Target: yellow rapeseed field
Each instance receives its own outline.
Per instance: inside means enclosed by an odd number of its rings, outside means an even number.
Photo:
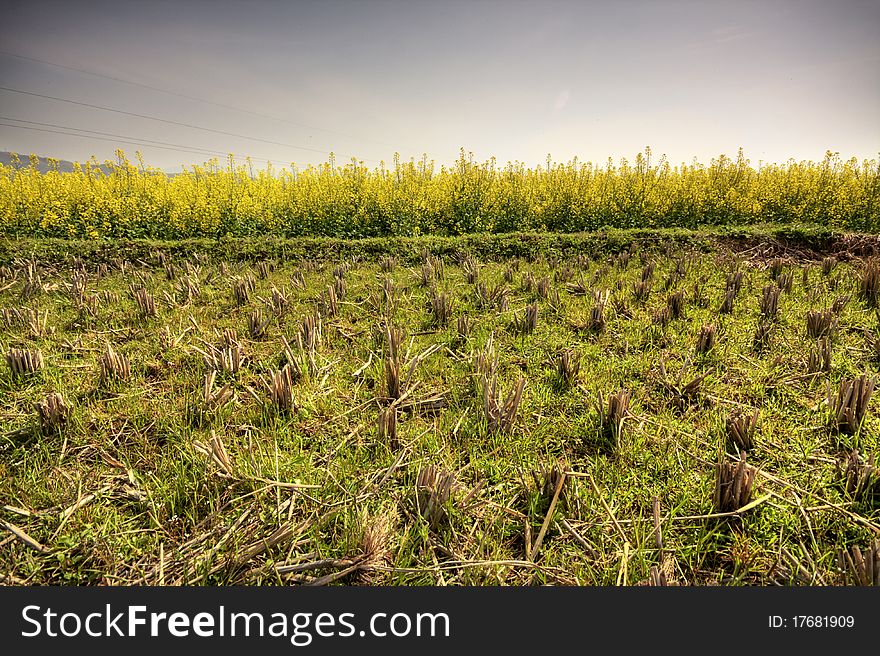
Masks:
[[[663,158],[655,162],[649,148],[632,161],[547,163],[532,169],[520,163],[479,162],[463,151],[453,166],[439,166],[427,159],[404,162],[396,155],[392,163],[369,168],[357,160],[339,166],[333,157],[319,166],[256,169],[251,161],[237,162],[232,155],[224,165],[215,160],[174,175],[144,165],[139,153],[134,164],[119,150],[116,161],[80,163],[73,172],[38,172],[36,160],[0,167],[0,235],[9,237],[116,238],[178,238],[264,235],[358,237],[429,234],[450,235],[479,232],[538,231],[574,232],[604,228],[659,227],[770,223],[815,223],[839,229],[880,232],[880,160],[844,160],[829,151],[821,162],[795,162],[754,167],[740,152],[735,160],[721,155],[707,165],[696,163],[673,166]]]

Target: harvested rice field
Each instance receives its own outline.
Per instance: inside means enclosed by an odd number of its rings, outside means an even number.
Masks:
[[[324,585],[846,585],[880,583],[880,412],[874,387],[880,367],[880,259],[874,256],[731,247],[720,241],[709,250],[658,241],[601,253],[543,252],[531,257],[481,257],[467,251],[285,259],[220,259],[196,252],[169,254],[160,247],[143,259],[45,261],[22,255],[0,269],[0,510],[0,580],[11,584]]]

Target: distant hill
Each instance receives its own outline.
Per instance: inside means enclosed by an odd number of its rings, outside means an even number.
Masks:
[[[74,169],[74,163],[66,160],[59,160],[58,166],[58,170],[62,172],[72,172]],[[39,156],[38,170],[42,173],[47,173],[50,169],[48,161],[49,157]],[[7,151],[0,151],[0,163],[6,166],[10,166],[12,162],[12,153]],[[26,168],[30,166],[29,154],[19,153],[20,165],[21,168]],[[99,166],[103,172],[108,173],[109,169],[103,165]]]

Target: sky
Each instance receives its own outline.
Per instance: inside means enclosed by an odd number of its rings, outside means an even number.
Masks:
[[[171,170],[215,156],[253,157],[255,166],[301,166],[327,161],[331,150],[341,164],[355,157],[371,167],[390,162],[397,151],[404,161],[425,154],[439,165],[453,163],[462,147],[480,161],[492,158],[535,166],[545,161],[631,159],[646,147],[675,164],[735,154],[741,146],[751,163],[820,160],[828,150],[859,159],[880,157],[880,0],[725,0],[510,1],[478,0],[242,1],[54,2],[4,2],[0,14],[0,149],[79,161],[112,158],[117,146],[131,156],[140,148],[147,164]]]

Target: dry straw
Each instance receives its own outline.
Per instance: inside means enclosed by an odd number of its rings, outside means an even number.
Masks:
[[[808,373],[830,372],[831,368],[832,354],[832,344],[829,338],[824,337],[817,340],[815,344],[810,347],[807,358],[807,367]]]
[[[14,348],[7,351],[6,358],[7,365],[13,377],[21,377],[31,375],[45,368],[42,354],[40,350],[19,349]]]
[[[536,281],[536,292],[539,297],[545,300],[549,294],[551,281],[549,276],[544,276]]]
[[[217,475],[222,478],[236,478],[235,466],[229,456],[224,443],[221,437],[217,435],[215,431],[211,429],[211,437],[207,445],[200,442],[194,442],[193,445],[196,450],[207,456],[217,469]]]
[[[590,294],[591,290],[589,284],[584,279],[582,274],[577,281],[567,283],[565,287],[569,294],[573,296],[584,296]]]
[[[538,498],[538,512],[546,513],[555,497],[560,505],[564,507],[566,502],[565,491],[568,467],[558,460],[549,465],[543,464],[536,470],[530,472]]]
[[[556,374],[560,383],[567,387],[573,386],[577,381],[580,372],[581,362],[581,357],[580,353],[568,349],[561,352],[556,359]]]
[[[538,304],[534,303],[526,306],[522,313],[514,313],[513,318],[513,328],[514,332],[522,336],[530,334],[536,329],[538,320]]]
[[[831,275],[838,263],[837,259],[833,256],[830,256],[823,259],[821,265],[821,270],[823,275],[827,277]]]
[[[611,302],[612,307],[616,316],[623,319],[631,319],[635,316],[629,307],[625,299],[621,298],[614,298]]]
[[[268,404],[260,398],[249,388],[251,395],[259,401],[278,412],[283,414],[296,411],[296,405],[294,397],[294,388],[295,382],[294,377],[289,366],[284,366],[280,370],[272,371],[266,376],[260,376],[260,380],[268,397]]]
[[[832,313],[838,316],[841,315],[846,308],[849,303],[851,299],[851,295],[841,295],[836,298],[832,304],[831,309],[830,307]]]
[[[685,303],[685,292],[681,290],[668,296],[667,301],[667,306],[672,319],[679,319],[684,317]]]
[[[338,313],[339,298],[337,292],[337,287],[341,279],[336,279],[336,282],[332,285],[328,286],[322,297],[322,303],[324,315],[328,317],[336,317]],[[342,280],[342,288],[346,284]]]
[[[654,313],[651,319],[652,323],[659,326],[664,327],[668,325],[672,319],[672,315],[669,306],[664,306]]]
[[[313,374],[317,371],[317,365],[314,359],[314,354],[306,352],[301,348],[294,349],[283,334],[281,335],[282,349],[280,359],[280,367],[289,366],[293,377],[297,380],[301,379],[305,372],[308,371]]]
[[[876,307],[880,301],[880,258],[873,258],[865,263],[865,265],[859,277],[859,282],[860,292],[869,307]]]
[[[227,384],[218,389],[214,389],[217,371],[213,369],[205,375],[203,386],[203,403],[206,410],[211,411],[222,407],[234,399],[234,393],[229,384]]]
[[[188,275],[184,276],[174,284],[175,291],[184,303],[188,303],[201,294],[201,286],[197,277]]]
[[[386,273],[392,273],[396,267],[397,261],[394,256],[387,256],[380,259],[379,264],[379,268],[381,272]]]
[[[740,409],[738,409],[727,416],[725,424],[728,437],[735,447],[740,451],[748,451],[755,447],[755,437],[757,429],[759,416],[759,410],[755,409],[752,413],[748,413]]]
[[[793,271],[789,270],[780,274],[776,279],[776,284],[780,290],[786,293],[790,293],[793,287],[794,277]]]
[[[591,331],[596,333],[604,331],[606,325],[605,310],[609,300],[610,294],[608,289],[603,292],[595,292],[593,296],[593,305],[590,312],[590,317],[588,326]]]
[[[321,313],[304,317],[300,325],[298,335],[298,340],[302,348],[310,352],[315,352],[322,341],[323,337],[323,325]]]
[[[468,284],[475,284],[479,277],[479,265],[475,259],[469,255],[464,258],[462,262],[462,270]]]
[[[734,289],[727,289],[724,294],[723,300],[719,310],[719,314],[731,314],[734,308],[734,304],[737,293]]]
[[[697,396],[701,386],[708,376],[709,372],[697,375],[688,382],[683,384],[685,374],[691,368],[691,359],[686,361],[674,379],[669,376],[666,369],[665,362],[662,358],[659,363],[659,381],[662,387],[673,397],[673,401],[676,407],[680,411],[684,411]]]
[[[347,291],[347,284],[345,279],[341,277],[336,277],[334,281],[332,286],[334,295],[335,295],[337,302],[342,301],[346,297]]]
[[[575,270],[569,265],[567,265],[562,268],[554,271],[553,278],[554,283],[565,284],[572,280],[575,276]]]
[[[454,308],[454,302],[451,296],[445,292],[438,293],[434,292],[430,298],[430,308],[433,321],[436,326],[444,326],[448,324],[452,316]]]
[[[120,381],[129,379],[131,375],[131,368],[129,359],[125,356],[115,351],[112,346],[108,343],[105,351],[99,359],[99,374],[101,383],[104,384],[112,380]]]
[[[353,565],[360,581],[365,584],[375,584],[387,575],[387,569],[393,561],[392,546],[394,535],[394,516],[388,511],[372,514],[365,510],[361,514],[359,523],[361,527],[360,554],[353,561]]]
[[[855,449],[838,462],[838,475],[842,478],[844,491],[854,500],[865,501],[880,497],[880,470],[876,466],[873,454],[866,461],[860,456],[859,451]]]
[[[498,358],[494,348],[494,337],[490,336],[483,348],[476,352],[473,357],[473,363],[474,371],[480,380],[484,377],[494,378],[499,366]]]
[[[132,289],[132,295],[138,307],[141,318],[151,318],[157,316],[157,311],[155,305],[154,298],[149,294],[145,288],[141,287],[136,289]]]
[[[715,510],[720,513],[734,512],[747,505],[751,499],[753,483],[758,469],[747,464],[745,452],[741,452],[740,460],[734,463],[722,461],[716,465],[716,483],[713,501]]]
[[[389,357],[385,359],[385,388],[387,398],[396,400],[400,398],[402,389],[401,378],[401,367],[399,361],[393,358]]]
[[[430,262],[426,261],[422,263],[420,271],[420,284],[424,287],[429,287],[433,285],[435,280],[435,271]]]
[[[419,470],[416,481],[416,507],[419,514],[435,529],[448,522],[451,503],[459,485],[454,475],[447,470],[431,465]]]
[[[865,374],[853,379],[844,378],[840,381],[836,395],[833,394],[830,382],[828,384],[827,399],[830,412],[829,423],[843,433],[854,434],[858,431],[867,415],[869,403],[875,387],[876,382],[874,378],[868,378]]]
[[[302,290],[306,288],[305,276],[302,270],[298,270],[291,275],[291,284],[294,288]]]
[[[394,405],[389,407],[380,409],[378,417],[378,428],[377,433],[379,444],[386,444],[393,450],[399,449],[399,444],[397,432],[397,409]]]
[[[633,295],[636,301],[644,301],[648,299],[652,288],[652,284],[650,280],[640,280],[633,283]]]
[[[268,329],[271,322],[271,317],[265,317],[260,309],[251,312],[248,317],[248,332],[251,339],[259,341],[266,339],[268,335]]]
[[[772,280],[777,280],[784,270],[785,265],[785,261],[780,258],[775,258],[770,261],[768,267],[770,272],[770,276]]]
[[[771,284],[763,287],[762,292],[762,296],[759,303],[759,308],[762,319],[772,321],[777,319],[778,315],[778,305],[781,289],[775,285]]]
[[[808,336],[815,339],[826,336],[832,336],[837,327],[838,319],[834,312],[829,308],[824,310],[811,310],[806,313],[806,328]]]
[[[734,297],[737,295],[742,287],[744,274],[741,270],[729,273],[725,285],[725,292],[733,292]]]
[[[281,318],[290,306],[290,302],[286,294],[285,290],[280,290],[275,286],[273,285],[270,291],[269,299],[259,298],[276,317]]]
[[[386,317],[390,317],[396,312],[398,301],[397,288],[392,277],[386,277],[383,281],[381,291],[382,302],[384,305],[383,310]]]
[[[874,362],[880,362],[880,334],[876,334],[869,330],[865,331],[865,347],[868,353],[868,355]]]
[[[483,409],[489,432],[494,433],[509,433],[515,425],[525,385],[525,378],[520,377],[509,392],[506,398],[502,401],[498,386],[497,376],[488,377],[484,374],[482,383],[483,397]]]
[[[771,337],[773,329],[773,324],[765,319],[761,318],[758,322],[752,340],[752,347],[754,351],[759,352],[768,347]]]
[[[863,553],[859,547],[855,545],[849,550],[839,549],[838,554],[838,562],[841,569],[854,585],[861,586],[880,586],[880,540],[874,540],[870,546]]]
[[[224,371],[234,375],[238,373],[244,365],[246,361],[246,356],[243,348],[240,343],[233,339],[232,343],[223,343],[216,346],[203,341],[204,350],[194,346],[193,345],[192,349],[202,355],[204,362],[209,369],[217,371]]]
[[[507,288],[502,284],[490,288],[484,281],[479,281],[474,285],[475,303],[477,308],[483,310],[492,309],[496,309],[502,312],[506,311],[509,305],[509,294]]]
[[[466,314],[461,314],[456,321],[456,329],[457,337],[460,342],[464,342],[470,335],[472,328],[472,322]]]
[[[600,429],[605,436],[610,438],[614,448],[619,448],[622,439],[625,419],[630,415],[631,393],[628,389],[622,389],[609,395],[607,405],[604,401],[603,396],[599,391],[596,403],[596,410],[598,414]]]
[[[714,348],[717,338],[716,324],[708,324],[703,326],[702,326],[697,336],[695,349],[697,354],[705,354]]]
[[[50,392],[43,400],[37,403],[37,409],[41,430],[46,433],[56,430],[66,423],[70,412],[70,409],[61,394],[54,392]]]

